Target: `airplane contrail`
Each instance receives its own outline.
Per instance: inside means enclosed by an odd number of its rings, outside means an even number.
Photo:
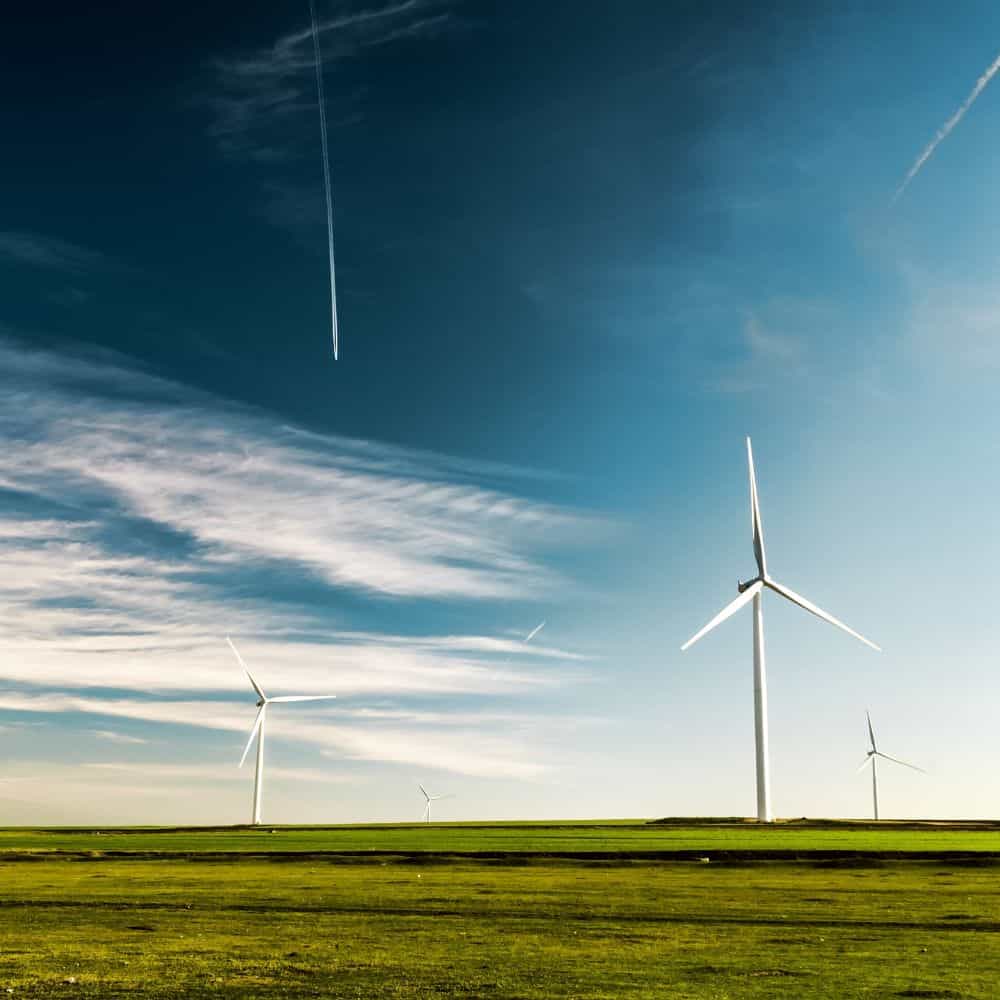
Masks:
[[[1000,54],[979,78],[968,97],[958,109],[937,132],[934,138],[917,159],[894,194],[890,204],[895,204],[912,180],[939,145],[958,124],[1000,67]]]
[[[544,628],[546,623],[544,620],[537,626],[525,637],[524,642],[528,642]]]
[[[332,336],[334,359],[338,360],[338,329],[335,272],[332,195],[328,149],[327,126],[322,74],[322,63],[314,0],[310,0],[310,9],[312,24],[320,120],[322,150],[326,203],[326,214],[329,254],[330,288]]]

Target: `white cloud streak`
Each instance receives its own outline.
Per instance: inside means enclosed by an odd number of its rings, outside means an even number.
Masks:
[[[937,148],[959,123],[1000,68],[1000,55],[999,54],[977,81],[969,95],[956,111],[938,130],[934,138],[918,157],[891,199],[891,204],[895,204],[918,173]]]
[[[75,359],[32,350],[0,335],[0,431],[7,445],[0,453],[0,674],[10,689],[0,699],[3,711],[56,714],[75,727],[79,715],[141,723],[122,732],[104,721],[80,729],[123,753],[149,736],[149,726],[180,725],[233,732],[239,744],[252,720],[252,693],[223,640],[230,632],[265,689],[274,694],[336,692],[343,699],[368,698],[367,707],[338,702],[332,714],[274,713],[273,735],[347,759],[412,763],[482,776],[531,777],[546,769],[528,745],[545,742],[554,725],[513,712],[470,711],[468,698],[550,692],[556,685],[586,676],[588,664],[577,652],[509,636],[400,632],[348,628],[342,596],[447,601],[527,600],[565,592],[567,584],[536,552],[591,537],[598,520],[518,495],[511,487],[543,481],[518,471],[296,430],[275,423],[264,414],[193,392],[105,357]],[[214,701],[218,692],[239,693],[239,703]],[[453,718],[441,705],[445,696],[461,706]],[[156,755],[173,744],[156,736]]]
[[[79,766],[118,781],[121,775],[144,779],[148,782],[160,784],[219,783],[247,783],[247,772],[231,765],[217,764],[195,765],[181,764],[162,764],[150,762],[86,762]],[[268,768],[268,779],[286,782],[332,783],[349,783],[350,778],[338,773],[316,769],[274,766]]]
[[[33,233],[0,231],[0,260],[47,269],[75,273],[80,273],[108,266],[108,260],[103,254],[59,239]]]
[[[149,741],[145,739],[114,731],[108,730],[91,730],[91,733],[99,739],[108,742],[118,744],[139,745],[148,743]]]
[[[0,363],[9,377],[0,392],[0,429],[8,445],[0,456],[0,485],[53,504],[72,504],[80,513],[59,523],[0,517],[0,534],[35,533],[38,545],[17,545],[22,589],[39,580],[57,547],[90,589],[101,579],[124,599],[137,577],[152,578],[161,592],[193,591],[192,571],[223,573],[251,560],[260,568],[290,565],[329,585],[398,597],[525,598],[549,591],[561,581],[524,551],[528,546],[579,537],[589,521],[552,506],[473,484],[475,465],[456,478],[447,463],[367,442],[293,433],[251,411],[195,395],[141,373],[28,355],[0,341]],[[170,530],[195,550],[174,564],[158,556],[123,556],[100,539],[108,527],[108,513]],[[126,383],[134,398],[119,398]],[[99,522],[88,515],[95,509],[105,515]]]
[[[300,115],[315,108],[308,77],[314,73],[317,60],[313,44],[313,27],[292,30],[276,39],[272,45],[214,61],[214,93],[204,101],[215,114],[209,131],[224,152],[266,162],[279,162],[289,158],[289,148],[296,143],[287,128]],[[405,0],[401,2],[355,10],[317,21],[315,35],[323,46],[323,65],[329,66],[357,56],[373,47],[400,41],[434,37],[448,28],[453,0]],[[341,123],[357,121],[357,112],[347,109]],[[344,95],[340,103],[351,105],[352,95]]]
[[[337,759],[413,765],[479,777],[531,779],[553,769],[553,762],[541,760],[525,737],[576,725],[577,720],[506,714],[495,718],[482,714],[457,719],[457,724],[441,727],[433,711],[425,717],[418,712],[385,717],[339,713],[337,708],[318,711],[288,706],[288,711],[275,711],[268,717],[268,738],[317,748],[324,756]],[[233,740],[233,761],[238,760],[239,747],[253,721],[253,700],[240,704],[231,702],[144,700],[133,698],[98,698],[58,692],[33,693],[0,690],[0,711],[54,714],[81,714],[141,721],[149,723],[224,731],[239,734]]]

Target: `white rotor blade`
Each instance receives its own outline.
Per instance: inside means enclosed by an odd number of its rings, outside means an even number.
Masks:
[[[418,787],[419,787],[426,800],[430,801],[430,797],[422,785],[418,783]]]
[[[768,579],[765,585],[777,593],[835,627],[839,628],[875,650],[881,652],[881,648],[834,617],[786,587]]]
[[[266,705],[262,705],[259,709],[247,743],[239,764],[241,768],[244,763],[251,746],[261,727],[265,713]]]
[[[759,580],[753,584],[720,612],[705,626],[681,647],[681,651],[685,651],[710,631],[752,600],[762,590],[763,584]]]
[[[543,621],[538,625],[525,637],[524,642],[529,642],[535,636],[545,627],[546,621]]]
[[[866,715],[868,727],[871,743],[871,748],[873,751],[877,751],[877,748],[873,731],[873,729],[870,717],[870,713],[866,711]]]
[[[309,696],[279,696],[268,699],[268,703],[281,702],[287,703],[290,702],[299,702],[325,700],[336,699],[337,695],[332,695]]]
[[[917,771],[921,773],[927,774],[926,770],[881,752],[877,752],[876,755],[880,757]]]
[[[766,563],[760,510],[751,441],[748,436],[746,440],[747,449],[750,490],[752,532],[754,553],[760,577],[766,577]]]
[[[872,762],[873,755],[869,755],[865,760],[858,768],[856,773],[859,773]]]
[[[448,794],[439,795],[431,797],[430,801],[438,801],[444,799],[448,799],[454,797],[454,793],[446,793]]]
[[[260,687],[250,673],[246,665],[232,641],[227,635],[227,641],[241,666],[246,673],[254,689],[261,699],[267,700],[266,696]]]

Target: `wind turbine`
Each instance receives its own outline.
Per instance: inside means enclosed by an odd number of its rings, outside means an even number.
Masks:
[[[335,699],[337,695],[287,696],[267,697],[252,676],[231,639],[227,635],[227,641],[240,664],[246,673],[254,690],[258,697],[257,705],[258,711],[239,765],[243,766],[253,741],[257,736],[257,745],[253,803],[252,823],[258,826],[261,822],[261,804],[263,780],[264,746],[264,724],[267,705],[277,703],[300,702]]]
[[[422,785],[417,783],[426,801],[425,809],[422,815],[422,821],[429,823],[430,821],[431,803],[443,799],[453,797],[449,794],[430,796]]]
[[[748,462],[752,537],[757,576],[745,583],[738,582],[738,596],[680,648],[684,652],[705,635],[748,603],[753,602],[754,715],[755,726],[756,778],[757,817],[760,822],[772,822],[768,752],[768,730],[762,600],[764,590],[768,589],[825,621],[841,629],[877,651],[879,647],[835,618],[791,590],[775,581],[768,573],[766,559],[751,442],[749,436],[746,440]]]
[[[878,791],[876,767],[876,758],[880,757],[925,774],[928,772],[916,766],[881,752],[877,748],[869,712],[866,711],[867,722],[870,742],[870,748],[867,752],[866,759],[858,769],[859,772],[871,764],[874,819],[879,821]]]

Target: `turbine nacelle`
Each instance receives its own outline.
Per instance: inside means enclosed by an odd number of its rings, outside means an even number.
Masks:
[[[738,593],[742,594],[755,584],[760,583],[767,585],[768,581],[762,576],[759,575],[751,580],[744,582],[738,580]]]

